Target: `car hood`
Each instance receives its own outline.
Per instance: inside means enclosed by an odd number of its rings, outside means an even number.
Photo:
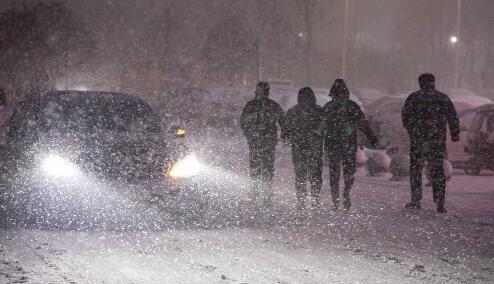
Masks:
[[[116,157],[133,156],[134,158],[149,159],[152,155],[157,156],[156,159],[163,159],[166,155],[169,149],[166,137],[156,133],[130,133],[106,131],[100,131],[93,133],[69,132],[50,131],[39,135],[38,147],[38,151],[45,152],[60,152],[66,156],[68,155],[72,158],[88,161],[109,160]]]

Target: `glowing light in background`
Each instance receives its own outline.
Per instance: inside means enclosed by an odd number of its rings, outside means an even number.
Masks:
[[[42,171],[47,175],[53,177],[60,177],[64,178],[71,177],[75,177],[80,175],[80,171],[78,167],[74,164],[67,160],[55,154],[50,154],[42,161],[41,167]]]

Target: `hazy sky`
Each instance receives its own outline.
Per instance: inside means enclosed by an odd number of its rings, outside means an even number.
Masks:
[[[438,72],[444,81],[451,82],[451,62],[454,49],[448,45],[448,38],[455,32],[456,0],[349,0],[350,6],[348,25],[349,36],[348,41],[349,56],[354,60],[351,71],[354,83],[377,88],[389,88],[381,86],[402,80],[398,78],[386,79],[391,76],[415,77],[416,73],[426,69]],[[139,35],[153,34],[153,28],[145,25],[150,19],[159,18],[167,1],[157,0],[115,0],[111,1],[89,0],[71,0],[70,5],[82,17],[99,40],[101,63],[116,68],[129,57],[118,56],[120,51],[131,52],[132,57],[146,56],[146,50],[139,46]],[[312,48],[313,81],[317,85],[326,85],[329,80],[340,73],[344,0],[332,2],[320,0],[314,19],[314,44]],[[493,56],[485,42],[492,42],[493,33],[485,34],[491,25],[484,19],[493,15],[494,0],[463,0],[463,30],[470,32],[462,37],[470,39],[461,42],[462,73],[469,69],[471,80],[467,75],[463,76],[465,82],[472,86],[478,87],[485,83],[470,83],[474,78],[494,76],[492,67],[488,70],[483,66],[484,56]],[[182,55],[190,56],[190,60],[200,60],[198,44],[202,43],[208,32],[207,27],[214,25],[220,17],[236,12],[243,14],[253,9],[254,0],[231,0],[231,8],[220,15],[214,8],[219,3],[229,5],[227,0],[208,0],[206,10],[203,0],[179,0],[180,14],[190,21],[181,23],[180,38],[185,45],[180,51]],[[300,80],[300,54],[287,53],[283,61],[289,62],[281,67],[285,72],[281,76],[294,81]],[[304,30],[303,23],[295,11],[295,15],[290,15],[294,34]],[[427,56],[427,50],[435,46],[441,47],[432,56],[438,60],[432,62]],[[0,9],[5,9],[13,2],[22,3],[24,0],[2,0],[0,4]],[[423,37],[432,29],[440,30],[439,37],[431,38]],[[274,60],[274,51],[265,50],[266,59]],[[400,60],[408,56],[405,60],[395,62],[391,65],[384,61],[394,57]],[[415,85],[415,78],[405,79],[407,88]],[[274,40],[269,35],[263,41],[267,47]],[[266,65],[266,72],[274,72],[275,68]],[[423,54],[416,52],[417,48],[424,49]],[[279,3],[293,4],[290,0],[286,0]],[[479,28],[475,35],[469,31]],[[273,73],[268,76],[277,77],[281,75]],[[401,70],[390,70],[397,67]]]

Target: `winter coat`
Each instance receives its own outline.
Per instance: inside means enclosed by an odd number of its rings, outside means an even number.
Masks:
[[[288,110],[285,121],[286,137],[293,146],[304,147],[309,147],[313,145],[313,142],[322,142],[321,137],[317,136],[315,133],[321,122],[323,117],[323,108],[316,104],[316,99],[313,93],[308,94],[306,93],[299,93],[298,98],[298,104]]]
[[[284,136],[284,114],[281,106],[272,100],[265,98],[261,98],[257,97],[247,103],[243,110],[240,121],[241,127],[245,136],[250,144],[264,144],[268,143],[272,144],[277,142],[277,133],[278,129],[277,124],[278,124]]]
[[[403,125],[412,139],[419,139],[425,141],[432,141],[445,143],[446,137],[447,126],[449,126],[451,137],[458,136],[460,131],[459,122],[455,108],[448,96],[436,90],[420,90],[409,95],[404,104],[401,115]]]
[[[326,129],[325,142],[326,148],[339,145],[357,145],[357,136],[358,130],[363,132],[371,143],[372,144],[376,144],[377,139],[371,129],[368,121],[367,121],[363,112],[358,104],[351,100],[347,100],[341,104],[333,101],[327,103],[323,108],[325,116],[324,121]]]
[[[331,93],[330,93],[333,99],[323,107],[324,117],[318,132],[325,132],[325,149],[341,148],[357,150],[356,149],[358,141],[357,136],[358,130],[365,134],[371,145],[376,146],[377,142],[377,138],[374,134],[369,123],[366,119],[364,114],[359,105],[350,99],[350,95],[348,90],[345,85],[345,88],[341,90],[336,90],[333,86]]]

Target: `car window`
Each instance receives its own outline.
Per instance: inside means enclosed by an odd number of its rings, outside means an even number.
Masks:
[[[40,123],[42,129],[46,130],[55,128],[71,130],[93,132],[99,130],[104,130],[120,132],[160,132],[158,120],[152,111],[150,107],[143,103],[126,99],[102,96],[90,96],[83,98],[69,95],[56,97],[45,102],[41,110]]]

